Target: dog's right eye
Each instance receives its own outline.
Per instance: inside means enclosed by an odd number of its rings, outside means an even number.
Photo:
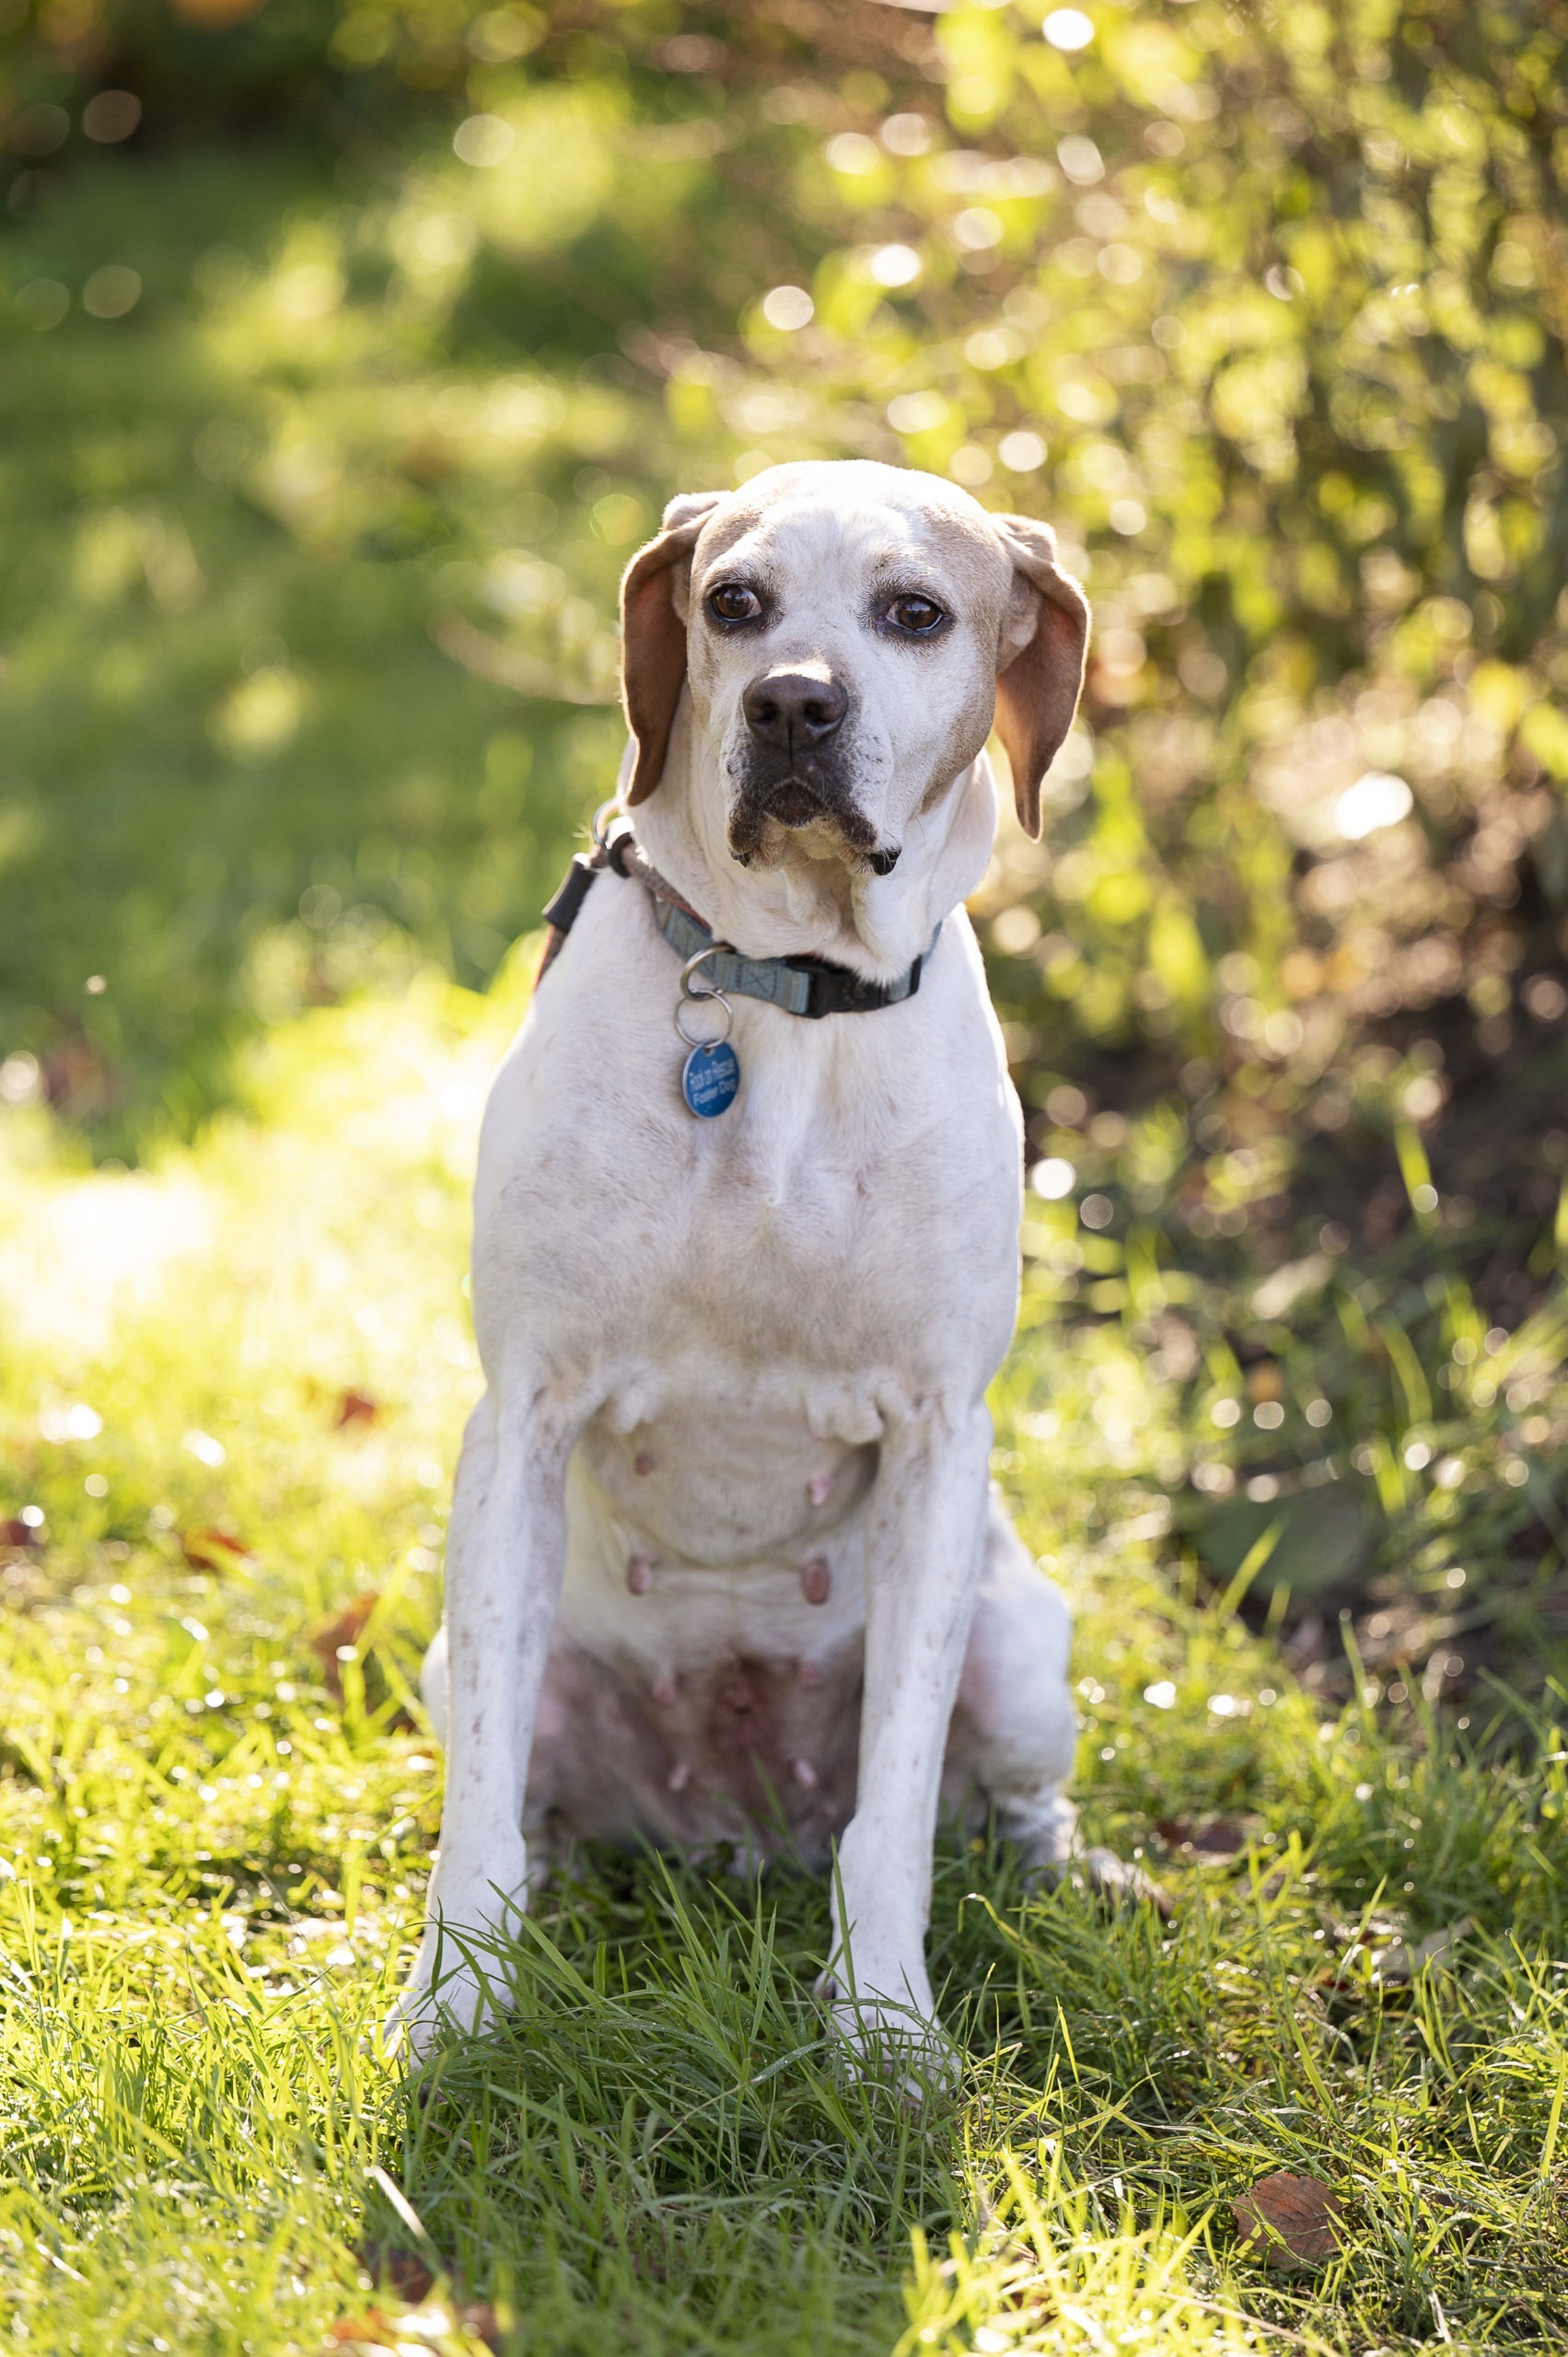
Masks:
[[[760,619],[762,611],[761,601],[754,591],[739,584],[721,584],[708,593],[705,603],[710,616],[716,621],[728,624],[743,623]]]

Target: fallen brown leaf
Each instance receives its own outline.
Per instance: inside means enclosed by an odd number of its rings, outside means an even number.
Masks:
[[[370,2275],[378,2291],[410,2305],[418,2306],[434,2287],[435,2279],[424,2259],[415,2253],[396,2245],[370,2242],[361,2246],[356,2255],[366,2272]]]
[[[342,1393],[335,1420],[336,1428],[340,1430],[358,1424],[368,1425],[376,1422],[379,1413],[379,1403],[371,1396],[351,1388]]]
[[[374,2306],[336,2319],[326,2329],[323,2345],[326,2350],[354,2350],[365,2351],[430,2350],[433,2357],[455,2329],[497,2351],[501,2345],[501,2329],[494,2308],[489,2302],[467,2302],[452,2306],[438,2299],[424,2306],[423,2294],[420,2305],[393,2313]]]
[[[1235,1856],[1246,1847],[1247,1836],[1241,1828],[1226,1820],[1215,1820],[1202,1827],[1186,1818],[1157,1820],[1152,1830],[1173,1850],[1191,1852],[1198,1863],[1215,1862]]]
[[[335,2319],[327,2327],[324,2335],[324,2345],[329,2348],[379,2347],[389,2342],[397,2328],[381,2310],[374,2308]]]
[[[1333,2258],[1340,2247],[1339,2222],[1343,2213],[1343,2202],[1317,2178],[1281,2172],[1257,2180],[1246,2194],[1230,2204],[1245,2247],[1253,2247],[1270,2266],[1285,2271]]]
[[[1044,2280],[1040,2255],[1018,2237],[1008,2236],[985,2255],[1000,2269],[1000,2280],[994,2282],[994,2294],[999,2310],[1013,2311],[1037,2329],[1055,2314],[1055,2305],[1049,2286]]]
[[[238,1535],[214,1525],[193,1532],[180,1534],[179,1541],[185,1562],[193,1569],[229,1572],[253,1565],[255,1559]]]
[[[338,1614],[318,1626],[309,1638],[310,1648],[321,1665],[325,1683],[336,1700],[343,1699],[342,1671],[338,1656],[339,1648],[355,1645],[379,1598],[379,1591],[364,1591],[349,1602]]]

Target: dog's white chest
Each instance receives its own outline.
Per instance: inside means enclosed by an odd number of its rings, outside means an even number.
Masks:
[[[651,1683],[724,1657],[798,1660],[831,1651],[862,1624],[865,1512],[878,1471],[874,1411],[863,1401],[859,1422],[838,1401],[811,1399],[809,1387],[752,1378],[749,1397],[734,1397],[728,1385],[703,1385],[690,1364],[682,1384],[630,1387],[588,1426],[574,1455],[568,1484],[568,1538],[563,1620],[580,1639],[645,1670]]]
[[[856,1424],[854,1440],[845,1435],[844,1418],[819,1417],[815,1432],[804,1401],[773,1384],[750,1386],[754,1396],[736,1399],[696,1386],[689,1398],[664,1396],[656,1412],[623,1426],[625,1406],[617,1402],[586,1432],[577,1455],[610,1518],[634,1534],[653,1558],[721,1571],[803,1558],[839,1527],[869,1490],[876,1468],[875,1422]]]

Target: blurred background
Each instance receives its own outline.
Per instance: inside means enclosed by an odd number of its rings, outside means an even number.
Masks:
[[[1553,0],[1350,0],[1257,13],[1213,0],[923,8],[868,0],[468,6],[466,0],[0,0],[0,1100],[52,1109],[79,1159],[133,1165],[245,1099],[250,1045],[310,1005],[400,990],[432,958],[479,991],[528,931],[616,763],[614,585],[672,491],[733,483],[783,458],[865,455],[947,473],[985,503],[1051,518],[1096,610],[1084,712],[1048,783],[1043,842],[1005,830],[975,908],[1030,1131],[1025,1322],[1112,1337],[1180,1401],[1180,1434],[1150,1473],[1198,1579],[1240,1582],[1323,1684],[1341,1678],[1340,1611],[1396,1698],[1480,1693],[1493,1667],[1539,1688],[1568,1657],[1562,1571],[1568,946],[1567,501],[1567,12]],[[1143,1471],[1151,1444],[1107,1387],[1099,1461]]]

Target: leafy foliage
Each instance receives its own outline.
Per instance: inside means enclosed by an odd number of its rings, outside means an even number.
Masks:
[[[1258,1100],[1341,1127],[1376,1025],[1468,996],[1490,1053],[1505,1051],[1518,965],[1562,962],[1546,923],[1568,892],[1561,720],[1563,345],[1558,221],[1562,28],[1551,12],[1297,8],[1262,24],[1202,0],[1175,17],[1108,6],[1080,48],[1055,46],[1027,12],[972,7],[924,29],[885,10],[750,12],[740,26],[658,7],[308,11],[190,4],[47,12],[16,29],[9,447],[51,459],[13,467],[13,518],[34,551],[11,597],[10,785],[11,1004],[35,1053],[81,1019],[75,1093],[143,1096],[173,1059],[185,1120],[222,1080],[212,1058],[261,984],[240,970],[314,875],[343,928],[312,987],[331,989],[391,922],[443,946],[472,976],[532,912],[570,820],[610,771],[614,725],[574,727],[560,700],[609,698],[613,572],[668,491],[803,452],[867,451],[954,472],[984,499],[1052,513],[1090,582],[1098,630],[1086,721],[1058,766],[1047,846],[1005,845],[991,891],[998,986],[1042,1103],[1051,1066],[1139,1043],[1256,1074]],[[105,883],[43,911],[36,888],[89,813]],[[70,108],[114,75],[144,104],[131,134],[105,145]],[[238,174],[204,142],[224,121],[273,126],[263,162]],[[77,1009],[84,951],[126,1009]],[[155,801],[187,853],[136,840]],[[1543,970],[1526,1004],[1557,1022],[1562,986]],[[1413,1117],[1433,1120],[1443,1041]]]

